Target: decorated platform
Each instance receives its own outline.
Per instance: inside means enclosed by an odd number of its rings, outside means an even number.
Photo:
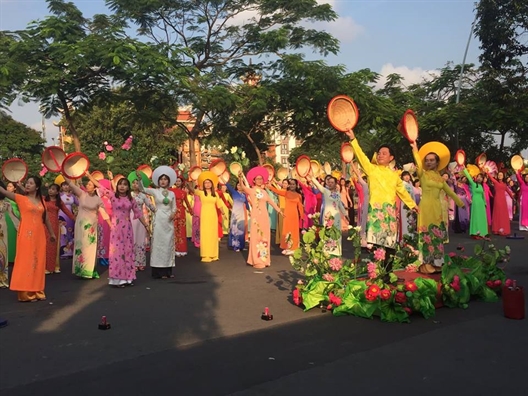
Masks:
[[[352,315],[367,318],[379,317],[382,321],[393,322],[409,322],[412,314],[420,314],[426,318],[434,317],[436,309],[441,307],[458,308],[467,308],[471,300],[494,302],[498,301],[498,295],[504,286],[510,287],[512,281],[505,279],[503,266],[509,259],[510,248],[498,249],[486,239],[476,246],[471,256],[465,254],[463,247],[459,247],[459,253],[451,253],[445,255],[441,273],[427,274],[417,272],[420,265],[417,252],[413,247],[403,243],[397,251],[394,261],[394,270],[384,271],[382,264],[386,253],[379,248],[367,257],[362,257],[359,233],[359,228],[350,228],[348,239],[354,244],[354,258],[348,259],[332,256],[328,252],[342,235],[329,221],[323,226],[315,217],[313,226],[303,234],[301,245],[290,258],[293,268],[304,274],[305,279],[298,282],[292,294],[294,303],[306,310],[318,307],[332,311],[335,316]]]

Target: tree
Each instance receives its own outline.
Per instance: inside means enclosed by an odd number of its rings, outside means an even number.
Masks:
[[[505,136],[510,135],[514,141],[513,147],[514,153],[528,147],[528,65],[526,61],[528,54],[528,45],[525,38],[528,33],[528,2],[521,0],[481,0],[477,6],[477,21],[475,33],[481,43],[482,52],[479,58],[482,64],[482,78],[477,88],[481,102],[486,102],[490,104],[486,110],[484,126],[489,130],[497,131],[501,135],[500,150],[504,150]]]
[[[258,58],[260,62],[252,66],[256,71],[267,71],[276,59],[281,57],[288,51],[309,47],[324,55],[338,52],[338,41],[328,33],[305,27],[307,21],[332,21],[337,17],[329,4],[319,4],[314,0],[295,0],[278,2],[271,0],[252,1],[248,0],[184,0],[180,1],[160,0],[106,0],[107,5],[120,17],[138,26],[138,33],[154,43],[172,48],[182,48],[178,60],[182,62],[188,73],[176,87],[167,87],[176,90],[180,103],[192,106],[196,122],[187,132],[190,142],[190,156],[194,161],[194,142],[209,131],[224,105],[228,108],[234,105],[230,87],[247,72],[249,58]],[[175,59],[168,54],[166,62],[171,63]]]
[[[47,117],[62,115],[66,122],[68,132],[72,134],[76,152],[81,150],[81,145],[72,114],[77,108],[87,110],[95,99],[108,98],[112,93],[112,87],[121,83],[125,80],[131,84],[135,83],[134,76],[139,75],[144,77],[148,69],[154,77],[143,79],[143,84],[139,87],[160,82],[152,65],[157,65],[158,69],[170,67],[156,63],[159,58],[157,48],[128,38],[125,33],[126,25],[115,18],[97,14],[91,19],[85,18],[76,6],[70,2],[66,3],[62,0],[47,0],[49,10],[52,15],[40,21],[33,22],[25,30],[3,33],[0,40],[5,45],[0,47],[0,58],[7,61],[0,71],[1,79],[0,89],[8,94],[1,98],[1,102],[4,107],[9,105],[15,94],[19,94],[25,102],[36,101],[41,103],[41,112]]]
[[[39,132],[13,119],[10,116],[0,112],[0,162],[15,157],[19,158],[24,160],[28,166],[28,171],[30,175],[37,175],[41,168],[41,154],[44,148],[44,141]]]
[[[96,169],[101,171],[112,170],[114,174],[120,173],[126,175],[142,164],[148,164],[154,168],[159,164],[172,164],[178,159],[178,149],[185,139],[185,134],[159,121],[148,123],[144,120],[139,121],[134,104],[121,101],[109,105],[106,101],[94,104],[88,112],[76,111],[71,115],[77,127],[79,135],[83,142],[83,150],[90,158],[92,171]],[[129,136],[133,136],[132,149],[122,151],[121,146]],[[104,142],[108,142],[115,150],[106,152]],[[112,157],[113,161],[109,162],[108,158],[104,159],[99,158],[99,153],[104,153],[106,157]]]

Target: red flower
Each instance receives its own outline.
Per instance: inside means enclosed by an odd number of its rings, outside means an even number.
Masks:
[[[380,298],[383,300],[388,300],[391,296],[392,293],[391,292],[389,289],[382,289],[380,293]]]
[[[409,307],[404,307],[404,309],[407,313],[409,316],[412,312],[412,311]]]
[[[460,291],[460,285],[458,283],[452,282],[450,285],[455,291],[456,292]]]
[[[395,301],[400,304],[404,304],[405,303],[407,298],[405,294],[406,293],[401,292],[397,292],[395,296]]]
[[[341,298],[340,298],[336,296],[332,293],[329,293],[329,301],[332,305],[336,306],[340,306],[342,302]]]
[[[513,281],[511,279],[507,279],[505,282],[505,286],[507,287],[511,287],[513,285]]]
[[[407,291],[414,292],[417,290],[417,287],[415,283],[411,281],[405,283],[405,288]]]
[[[302,302],[302,297],[298,289],[296,289],[298,288],[294,289],[292,294],[293,300],[296,305],[300,305]]]
[[[488,288],[493,288],[494,284],[493,281],[489,280],[487,281],[486,282],[486,286],[490,287]]]
[[[497,287],[502,285],[502,281],[499,279],[498,279],[494,281],[494,286]]]
[[[332,304],[328,304],[330,305],[327,305],[326,309],[328,310],[332,310],[333,308]]]
[[[374,285],[370,285],[368,289],[365,291],[365,295],[368,301],[372,301],[376,300],[379,295],[381,291],[379,287],[378,286],[373,284]]]

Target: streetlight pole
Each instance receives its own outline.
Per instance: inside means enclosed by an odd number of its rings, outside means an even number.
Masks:
[[[473,23],[472,23],[470,32],[465,50],[463,58],[459,77],[457,89],[456,94],[456,104],[459,104],[460,98],[460,94],[462,81],[467,55],[469,48],[472,36],[473,36],[474,29],[477,19],[477,15],[476,13]],[[460,147],[459,146],[459,131],[457,128],[456,133],[456,145],[457,151]]]

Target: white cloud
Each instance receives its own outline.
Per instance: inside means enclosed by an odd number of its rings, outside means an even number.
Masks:
[[[394,66],[391,62],[383,65],[380,71],[381,77],[376,84],[376,88],[382,88],[386,81],[386,77],[391,74],[400,74],[403,78],[403,85],[408,86],[414,84],[419,83],[425,80],[431,80],[434,76],[439,74],[437,70],[425,70],[419,67],[411,68],[404,66]]]

